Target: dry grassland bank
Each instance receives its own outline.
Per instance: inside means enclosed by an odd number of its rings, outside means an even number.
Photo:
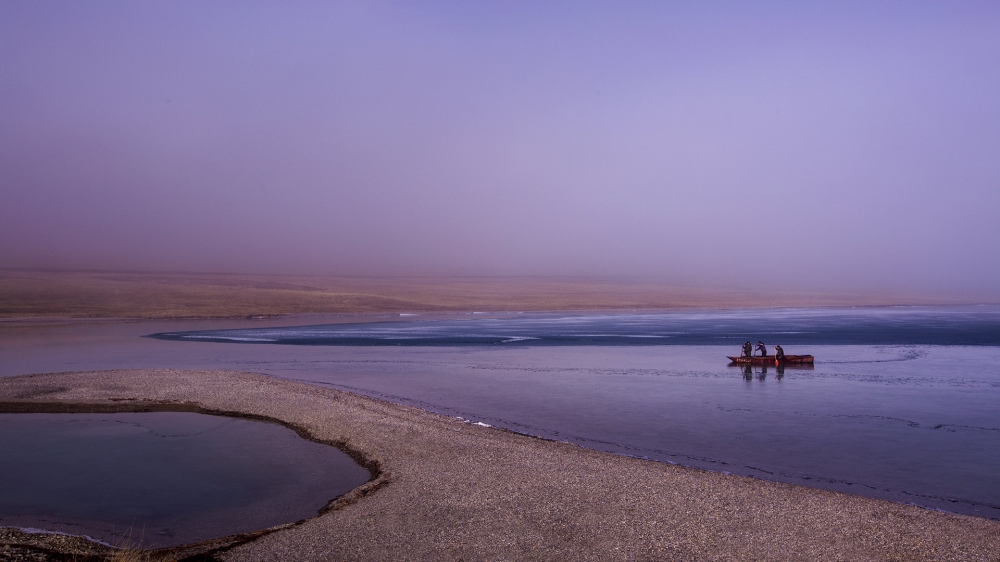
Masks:
[[[906,304],[928,304],[949,302],[907,295],[839,295],[769,291],[740,291],[674,286],[646,281],[616,281],[595,279],[511,278],[380,278],[97,272],[67,272],[0,270],[0,318],[15,318],[55,316],[81,318],[157,318],[270,316],[275,315],[392,312],[612,310]]]

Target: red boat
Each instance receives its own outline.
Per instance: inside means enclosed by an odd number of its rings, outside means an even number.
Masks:
[[[765,356],[741,357],[727,356],[733,364],[742,365],[769,365],[792,364],[814,364],[814,357],[811,355],[785,355],[780,361],[773,355]]]

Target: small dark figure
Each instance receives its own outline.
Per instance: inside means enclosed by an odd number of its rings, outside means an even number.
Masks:
[[[742,356],[747,358],[752,357],[753,350],[753,346],[751,342],[747,341],[742,348]]]
[[[785,359],[785,355],[783,350],[781,346],[776,344],[775,349],[775,357],[778,362],[782,361]]]
[[[757,343],[756,350],[761,352],[761,356],[763,357],[767,355],[767,351],[765,346],[762,341],[758,341]]]

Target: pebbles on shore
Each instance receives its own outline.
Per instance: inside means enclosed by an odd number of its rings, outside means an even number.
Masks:
[[[173,409],[269,418],[283,422],[311,438],[343,447],[373,472],[373,480],[331,503],[321,515],[271,532],[227,539],[174,551],[174,558],[204,552],[219,560],[516,560],[529,559],[606,560],[1000,560],[1000,522],[792,485],[704,471],[584,449],[572,444],[548,441],[342,392],[253,374],[222,371],[126,370],[0,378],[0,411],[133,411]]]

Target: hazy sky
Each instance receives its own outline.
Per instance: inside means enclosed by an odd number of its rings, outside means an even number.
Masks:
[[[908,290],[1000,294],[1000,3],[763,2],[751,3],[495,2],[51,2],[10,0],[0,4],[0,267],[26,266],[343,274],[434,274],[650,276],[681,284],[844,290]]]

